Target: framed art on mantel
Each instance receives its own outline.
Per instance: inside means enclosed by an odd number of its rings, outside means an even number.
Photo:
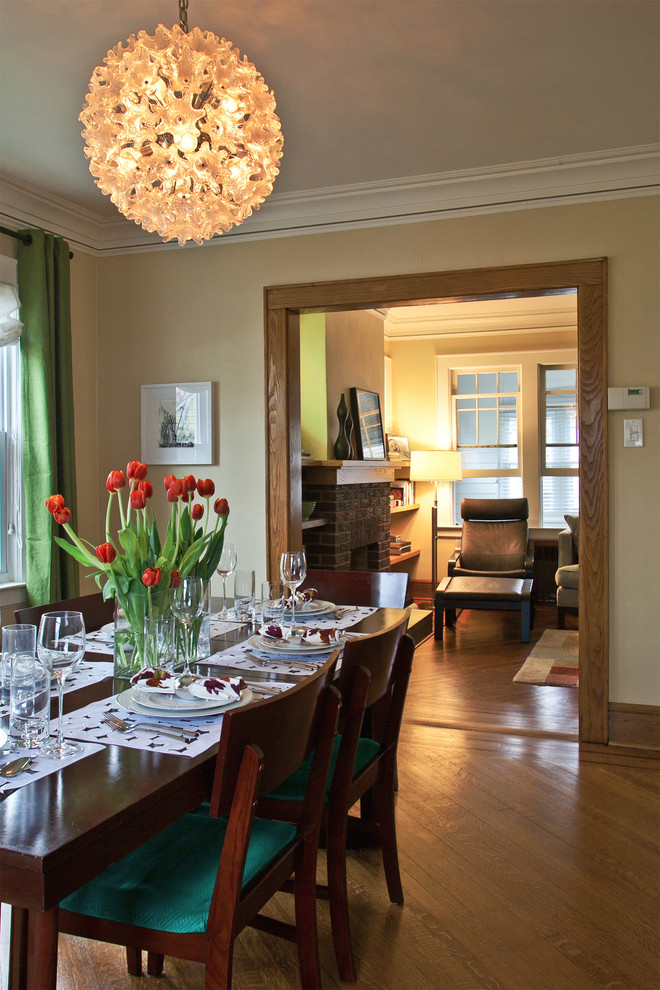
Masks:
[[[350,391],[352,412],[354,422],[357,450],[359,458],[363,460],[380,459],[386,459],[384,434],[382,423],[379,394],[359,388],[352,387]]]
[[[141,460],[147,464],[212,464],[212,386],[211,382],[146,385],[141,386]]]

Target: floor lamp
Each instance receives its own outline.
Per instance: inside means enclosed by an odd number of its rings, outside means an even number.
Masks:
[[[434,482],[435,486],[435,498],[432,510],[431,564],[432,584],[431,604],[433,604],[438,581],[437,572],[438,508],[438,483],[463,479],[462,464],[460,452],[447,450],[413,450],[411,453],[410,480]]]

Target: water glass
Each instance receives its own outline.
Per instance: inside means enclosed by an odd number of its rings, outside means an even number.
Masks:
[[[261,601],[261,609],[263,625],[283,625],[285,612],[285,587],[282,581],[266,581],[262,582]]]
[[[50,673],[32,652],[18,652],[11,655],[10,696],[10,736],[13,747],[31,748],[41,747],[46,741],[49,735],[50,719]]]
[[[235,618],[241,621],[252,621],[254,616],[255,592],[255,574],[254,570],[237,570],[234,574],[234,610]]]
[[[0,671],[0,704],[9,704],[10,682],[11,671],[10,664],[11,656],[15,653],[36,653],[36,646],[37,626],[32,624],[9,624],[2,627],[2,649]]]

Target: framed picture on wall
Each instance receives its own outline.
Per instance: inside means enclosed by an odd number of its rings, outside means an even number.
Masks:
[[[354,433],[358,456],[362,460],[386,458],[384,434],[383,430],[379,394],[374,392],[355,387],[350,389],[352,415],[354,423]]]
[[[410,460],[410,447],[408,438],[389,435],[387,437],[387,446],[388,458],[391,460]]]
[[[177,383],[154,385],[142,385],[141,390],[141,460],[148,464],[212,464],[212,382],[194,383]]]

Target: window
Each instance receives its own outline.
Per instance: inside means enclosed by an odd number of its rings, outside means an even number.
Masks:
[[[21,385],[20,344],[16,342],[0,347],[0,584],[22,581],[24,572],[23,559],[23,499],[22,492]],[[15,279],[8,259],[2,258],[3,284],[15,286]],[[17,311],[5,315],[14,320],[18,317]]]
[[[453,512],[455,524],[461,524],[460,507],[462,498],[502,498],[521,497],[523,488],[520,446],[520,369],[515,367],[452,371],[451,375],[454,431],[456,447],[462,454],[464,479],[453,484]]]
[[[541,525],[545,527],[564,528],[564,514],[577,515],[579,511],[579,432],[577,374],[576,366],[564,365],[540,366],[539,395],[539,426]]]

